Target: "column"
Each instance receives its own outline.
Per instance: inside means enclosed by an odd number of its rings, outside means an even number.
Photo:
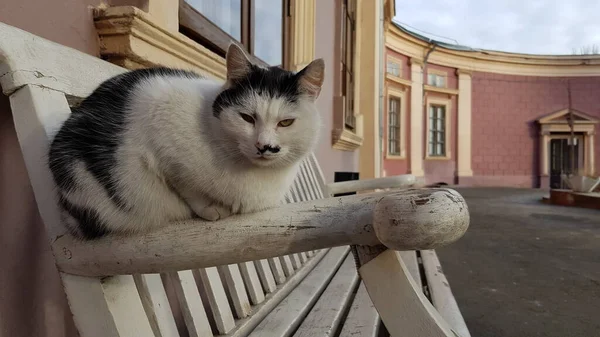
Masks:
[[[588,167],[587,174],[590,175],[594,175],[595,173],[595,157],[594,140],[595,134],[592,130],[592,132],[588,133],[586,139],[587,137],[588,142],[587,151],[588,163]]]
[[[543,132],[540,136],[540,175],[543,176],[549,176],[549,133],[547,132]]]
[[[359,163],[360,179],[376,178],[381,176],[380,157],[381,153],[379,141],[379,116],[380,58],[380,45],[382,41],[379,28],[382,4],[380,0],[375,1],[369,0],[358,0],[357,5],[357,32],[355,70],[355,106],[360,115],[357,119],[357,126],[362,128],[363,143],[359,153]]]
[[[550,132],[542,130],[540,136],[540,143],[539,147],[540,157],[540,188],[550,188],[549,165],[549,154]]]
[[[459,91],[458,96],[458,110],[457,114],[458,122],[457,138],[458,152],[457,169],[459,178],[462,177],[469,177],[473,176],[473,173],[471,165],[472,157],[472,150],[471,152],[472,143],[472,76],[470,72],[460,69],[457,70]]]
[[[424,107],[423,102],[423,65],[422,61],[414,58],[410,58],[411,72],[411,81],[412,79],[411,95],[410,128],[411,132],[410,136],[411,140],[410,149],[410,173],[417,177],[424,177],[423,164],[423,137],[426,131],[423,126],[423,111]]]

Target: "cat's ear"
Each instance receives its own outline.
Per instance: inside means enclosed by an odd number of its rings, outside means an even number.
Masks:
[[[228,48],[226,55],[227,81],[237,80],[243,78],[248,75],[251,70],[252,65],[245,53],[237,44],[231,43]]]
[[[298,79],[298,83],[300,91],[305,93],[314,99],[315,99],[319,96],[324,79],[325,73],[325,67],[323,59],[319,58],[319,59],[314,60],[303,69],[297,73]]]

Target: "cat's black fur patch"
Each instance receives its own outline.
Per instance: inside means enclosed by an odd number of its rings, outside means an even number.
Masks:
[[[79,224],[86,224],[79,227],[81,233],[86,240],[95,239],[104,236],[107,232],[104,225],[100,219],[98,213],[91,209],[78,207],[69,202],[66,198],[60,196],[59,201],[62,208],[68,212],[71,216],[77,220]]]
[[[76,107],[72,109],[72,113],[56,135],[51,145],[49,153],[49,166],[56,184],[61,189],[68,192],[76,188],[85,188],[76,185],[73,173],[73,165],[75,161],[82,161],[93,176],[105,189],[113,202],[122,210],[127,211],[129,207],[118,191],[112,170],[116,165],[116,151],[121,142],[122,133],[125,126],[126,111],[130,96],[136,85],[146,78],[161,76],[202,77],[195,73],[182,70],[159,67],[130,71],[116,76],[105,81]],[[93,217],[80,215],[89,213],[70,207],[74,213],[67,209],[72,216],[78,219],[93,221]],[[94,224],[83,224],[81,226],[84,232],[86,227],[93,228]],[[96,232],[91,228],[92,234]]]
[[[296,102],[300,94],[299,83],[299,76],[292,72],[276,67],[262,68],[255,65],[250,65],[251,69],[245,77],[234,80],[231,86],[218,95],[213,104],[213,115],[218,118],[223,108],[229,106],[237,104],[244,104],[243,99],[249,92],[256,92],[260,95],[272,97],[281,97],[286,99],[291,102]]]

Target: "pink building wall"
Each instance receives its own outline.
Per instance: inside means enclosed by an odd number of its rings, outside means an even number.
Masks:
[[[535,121],[545,115],[567,108],[568,104],[566,81],[571,80],[572,108],[600,119],[600,77],[543,77],[495,74],[475,71],[472,75],[472,114],[471,163],[474,177],[457,179],[457,156],[459,151],[457,141],[458,119],[458,95],[451,95],[450,159],[426,159],[425,152],[422,154],[425,183],[447,182],[479,186],[505,186],[540,187],[540,171],[539,126]],[[410,173],[410,132],[422,132],[423,150],[427,151],[426,130],[428,111],[423,112],[423,130],[411,130],[409,126],[405,131],[406,159],[396,159],[386,158],[387,150],[387,103],[387,95],[384,119],[384,159],[383,168],[387,176]],[[448,89],[458,90],[458,76],[455,68],[428,63],[422,78],[426,84],[428,70],[443,71],[446,75]],[[409,58],[388,48],[385,54],[402,61],[402,78],[411,79]],[[600,173],[600,137],[595,136],[595,171]],[[410,89],[407,89],[405,97],[408,101],[404,123],[410,125],[411,114]],[[424,104],[428,97],[447,98],[447,94],[425,90]],[[399,86],[393,81],[387,78],[386,83],[388,87]]]
[[[534,121],[545,115],[568,107],[568,99],[566,87],[566,78],[558,78],[506,75],[478,72],[472,74],[472,167],[474,174],[472,185],[499,185],[533,187],[539,187],[539,125]],[[600,78],[596,77],[571,77],[572,107],[600,119]],[[595,146],[596,158],[600,157],[600,137],[595,137]],[[596,173],[600,167],[600,163],[596,162]]]

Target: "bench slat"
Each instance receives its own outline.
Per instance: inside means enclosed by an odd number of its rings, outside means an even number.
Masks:
[[[348,254],[337,272],[325,290],[293,336],[296,337],[331,337],[338,329],[348,306],[352,301],[353,295],[359,280],[354,259],[352,254]]]
[[[266,259],[262,259],[254,261],[255,266],[259,276],[263,289],[265,293],[270,293],[276,290],[276,283],[273,275],[271,271],[268,263]]]
[[[300,258],[298,254],[293,254],[289,257],[291,257],[291,261],[294,268],[296,270],[300,269],[302,264]]]
[[[422,259],[428,286],[431,295],[431,299],[434,306],[450,326],[462,337],[471,337],[457,303],[452,293],[447,279],[444,274],[437,256],[434,250],[422,250],[421,255]]]
[[[388,331],[393,336],[417,336],[440,337],[456,337],[451,328],[417,286],[397,251],[387,250],[360,267],[359,272],[371,299]]]
[[[313,270],[310,274],[309,273],[296,288],[276,307],[269,314],[252,332],[248,337],[268,337],[277,336],[285,337],[289,336],[294,332],[327,285],[335,272],[345,259],[349,250],[348,246],[332,248]]]
[[[135,274],[134,280],[141,299],[155,336],[160,337],[175,336],[179,336],[179,334],[164,286],[163,285],[160,274]]]
[[[203,288],[207,297],[208,301],[217,329],[221,334],[225,334],[232,330],[235,326],[233,315],[218,272],[217,267],[212,267],[208,268],[203,268],[198,270]]]
[[[309,176],[311,185],[314,189],[318,198],[324,198],[324,194],[323,193],[322,188],[312,166],[309,159],[307,162],[307,169]]]
[[[118,336],[123,337],[132,337],[141,335],[148,336],[152,336],[153,332],[141,300],[138,294],[134,280],[131,275],[119,275],[104,279],[102,282],[102,287],[108,308],[119,332]]]
[[[366,290],[365,284],[361,282],[359,286],[355,297],[347,317],[345,321],[340,334],[339,337],[354,337],[358,336],[363,337],[376,337],[378,336],[381,323],[380,318]]]
[[[262,287],[253,262],[246,262],[238,264],[241,273],[252,304],[256,305],[263,302],[265,298],[264,296],[264,292]]]
[[[307,201],[308,199],[308,198],[304,191],[301,187],[299,181],[299,174],[294,181],[293,183],[297,193],[299,197],[299,201]]]
[[[293,202],[299,202],[301,199],[299,194],[297,191],[296,187],[294,183],[292,183],[292,185],[290,188],[290,195],[292,199]]]
[[[85,97],[95,89],[98,84],[112,76],[122,73],[125,69],[100,59],[57,43],[0,22],[0,50],[3,56],[0,72],[0,87],[7,96],[11,93],[26,85],[34,85],[40,88],[48,88],[74,96]],[[40,61],[39,55],[44,55],[44,61]]]
[[[299,257],[302,265],[303,264],[308,260],[306,259],[308,259],[305,252],[301,252],[299,255]]]
[[[422,283],[416,251],[400,251],[399,253],[408,270],[420,289],[422,289]]]
[[[304,191],[307,196],[308,200],[313,200],[317,198],[309,182],[306,171],[305,165],[306,164],[302,163],[299,170],[298,175],[300,179],[300,184]]]
[[[297,286],[299,284],[304,280],[306,276],[312,273],[314,269],[323,259],[331,249],[324,249],[312,259],[299,271],[289,278],[285,284],[278,288],[278,290],[269,296],[269,299],[258,305],[253,307],[252,315],[244,319],[238,320],[236,330],[227,335],[227,337],[247,337],[265,317],[269,315]]]
[[[305,161],[302,166],[304,174],[306,178],[308,187],[312,192],[312,195],[313,193],[315,199],[323,198],[323,196],[319,194],[320,187],[316,178],[314,174],[311,169],[309,161]]]
[[[283,270],[285,274],[288,278],[294,274],[294,269],[291,261],[290,256],[287,255],[279,257]]]
[[[270,258],[268,259],[267,259],[273,275],[275,280],[276,284],[282,284],[284,283],[286,279],[281,262],[280,262],[279,258]]]
[[[311,168],[314,173],[317,182],[319,186],[318,190],[319,190],[322,195],[322,197],[329,197],[329,195],[325,195],[326,193],[326,187],[325,183],[326,181],[323,173],[317,161],[316,156],[312,152],[308,157],[309,162]]]
[[[225,284],[227,294],[231,301],[237,318],[243,318],[248,316],[252,310],[242,277],[238,265],[234,264],[229,265],[219,266],[218,269],[220,275]]]
[[[213,337],[212,331],[198,290],[197,285],[191,270],[184,270],[186,271],[172,272],[167,274],[171,280],[177,297],[186,326],[191,337]]]

